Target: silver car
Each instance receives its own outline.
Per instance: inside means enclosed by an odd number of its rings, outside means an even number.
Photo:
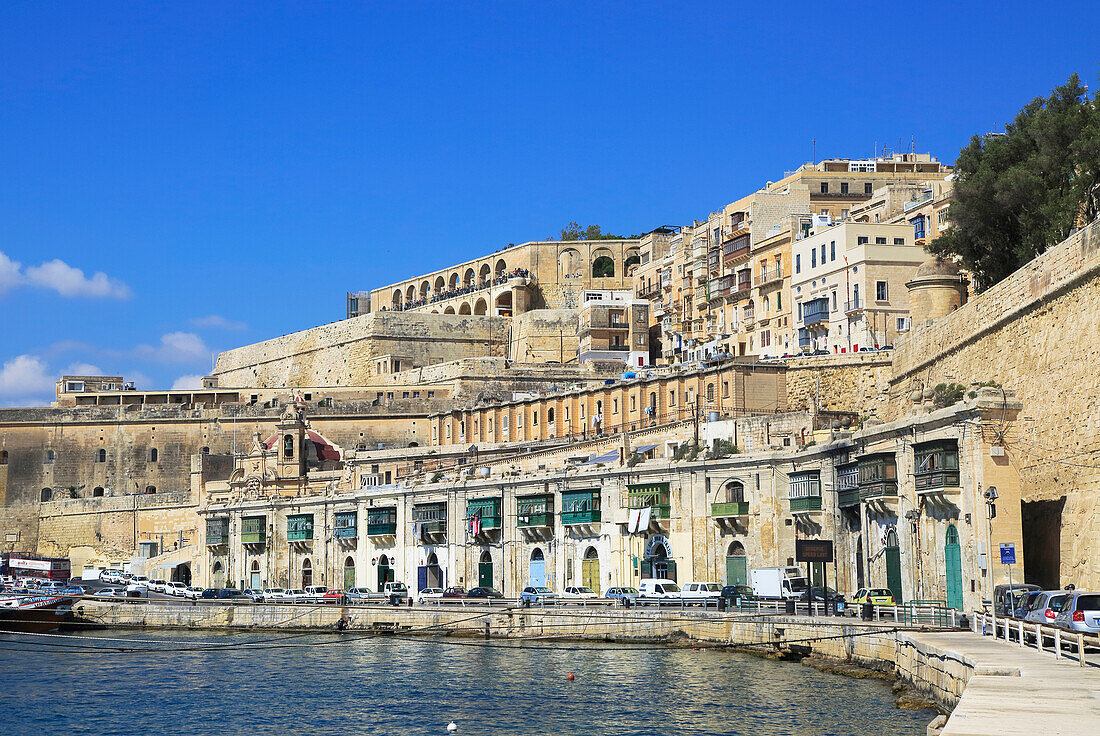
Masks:
[[[1026,622],[1048,625],[1055,625],[1055,618],[1070,594],[1068,591],[1055,590],[1051,591],[1042,591],[1033,601],[1024,618]]]
[[[1092,633],[1100,633],[1100,593],[1084,592],[1071,592],[1068,596],[1061,609],[1056,615],[1055,624],[1061,628],[1079,632]]]

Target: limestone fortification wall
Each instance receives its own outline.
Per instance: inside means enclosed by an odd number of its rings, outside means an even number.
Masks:
[[[516,316],[512,321],[512,334],[510,343],[509,358],[514,361],[523,362],[540,362],[555,361],[563,364],[576,358],[578,347],[578,312],[573,309],[540,309]]]
[[[223,386],[244,387],[317,386],[351,386],[368,384],[379,371],[378,360],[388,356],[399,360],[402,368],[433,364],[460,358],[505,354],[509,318],[468,315],[392,312],[378,312],[336,322],[220,353],[217,357],[213,373]]]
[[[1100,588],[1100,559],[1094,553],[1100,538],[1100,463],[1100,322],[1100,223],[1094,222],[947,316],[918,326],[896,346],[890,408],[895,416],[911,408],[913,392],[947,382],[995,381],[1014,392],[1025,407],[1018,432],[1004,440],[1008,450],[1019,458],[1024,501],[1064,499],[1060,555],[1061,579],[1081,587]]]
[[[868,415],[872,413],[883,414],[886,409],[887,395],[892,370],[890,352],[874,352],[792,359],[787,362],[786,381],[788,408],[793,411],[850,411]]]

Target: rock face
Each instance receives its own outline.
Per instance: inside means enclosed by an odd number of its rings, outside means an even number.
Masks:
[[[1100,510],[1097,505],[1100,476],[1100,320],[1100,224],[1095,222],[1049,250],[1009,277],[955,310],[919,325],[914,315],[914,330],[897,345],[890,387],[892,415],[901,416],[911,404],[910,393],[927,392],[940,383],[972,384],[992,381],[1012,390],[1025,409],[1014,435],[1004,437],[1004,446],[1019,459],[1024,502],[1063,503],[1056,559],[1062,584],[1073,582],[1080,588],[1100,586],[1100,560],[1093,552],[1100,541]]]

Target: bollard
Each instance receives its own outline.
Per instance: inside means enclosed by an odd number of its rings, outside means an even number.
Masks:
[[[870,603],[863,603],[861,606],[861,619],[864,621],[869,621],[873,620],[874,616],[873,605]]]
[[[795,614],[795,603],[794,599],[786,599],[784,602],[784,612],[787,614]]]
[[[1077,635],[1078,657],[1080,667],[1086,667],[1085,653],[1084,634],[1079,632]]]

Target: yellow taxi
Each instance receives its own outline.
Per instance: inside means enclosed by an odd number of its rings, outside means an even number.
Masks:
[[[870,603],[874,605],[879,605],[892,606],[897,604],[889,589],[872,589],[860,588],[855,594],[852,600],[852,604],[857,604]]]

